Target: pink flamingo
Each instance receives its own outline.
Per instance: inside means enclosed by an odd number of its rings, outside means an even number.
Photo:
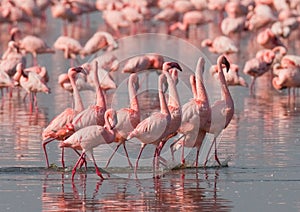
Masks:
[[[77,74],[75,81],[76,86],[79,91],[87,90],[91,90],[94,91],[95,89],[87,80],[87,76],[79,73],[80,74]],[[71,81],[69,77],[68,73],[63,73],[58,76],[58,84],[65,90],[71,93],[73,93],[73,89]]]
[[[284,46],[284,45],[278,36],[275,35],[270,28],[266,28],[266,29],[260,32],[257,36],[257,43],[264,47],[264,48],[268,48],[271,49],[277,46]]]
[[[2,98],[3,96],[3,88],[11,88],[15,85],[14,84],[11,78],[5,71],[1,70],[0,71],[0,88]]]
[[[128,21],[122,11],[112,10],[107,10],[103,11],[103,18],[108,26],[110,26],[114,31],[116,35],[116,37],[120,37],[121,35],[120,31],[120,27],[129,27],[130,25],[129,21]]]
[[[165,74],[161,74],[159,77],[158,82],[158,88],[160,104],[160,110],[161,111],[152,113],[149,117],[140,122],[132,132],[128,135],[127,140],[129,140],[135,137],[141,141],[142,142],[140,152],[139,152],[135,167],[135,174],[136,172],[138,167],[138,163],[142,153],[144,149],[147,144],[151,144],[157,142],[158,142],[166,135],[164,135],[169,126],[170,120],[171,122],[171,117],[166,101],[163,91],[163,84],[166,80],[166,78]]]
[[[11,77],[16,73],[16,68],[17,64],[21,63],[25,65],[24,66],[26,65],[26,58],[19,50],[19,48],[16,42],[14,41],[9,41],[7,50],[4,52],[0,61],[0,69],[4,71]]]
[[[33,71],[28,71],[26,74],[24,71],[24,65],[21,63],[19,63],[16,68],[17,72],[14,76],[14,80],[18,82],[21,86],[30,96],[30,111],[32,111],[32,106],[33,104],[36,109],[38,109],[37,104],[37,92],[41,92],[49,94],[50,93],[50,89],[42,80],[40,75]]]
[[[124,15],[125,19],[130,23],[131,29],[131,34],[133,35],[137,33],[138,29],[138,24],[143,22],[144,18],[142,14],[137,10],[139,9],[129,5],[124,5],[126,6],[121,9],[123,10],[121,10]]]
[[[246,18],[242,16],[240,17],[233,17],[235,18],[230,17],[226,17],[226,18],[222,20],[221,25],[221,30],[224,35],[229,36],[229,35],[239,33],[245,29]]]
[[[228,72],[224,72],[224,75],[228,86],[239,86],[248,87],[248,85],[244,78],[239,75],[239,66],[235,64],[231,64],[230,69],[229,68]],[[210,72],[217,80],[218,76],[218,69],[217,65],[213,65],[210,69]],[[224,71],[224,68],[223,69]]]
[[[165,75],[167,79],[167,83],[169,88],[169,92],[168,96],[169,96],[167,105],[171,116],[171,120],[170,121],[169,126],[165,132],[164,135],[157,145],[157,146],[154,157],[157,161],[156,162],[156,166],[158,166],[158,160],[162,149],[165,144],[170,138],[175,136],[181,124],[182,114],[180,101],[176,85],[178,81],[178,71],[176,70],[182,71],[182,69],[177,62],[165,62],[163,65],[163,72]]]
[[[185,165],[184,152],[184,147],[194,148],[194,146],[197,150],[195,165],[198,166],[198,162],[199,152],[204,138],[207,133],[203,130],[209,121],[210,120],[211,112],[209,105],[209,101],[205,87],[203,83],[203,73],[204,69],[205,61],[201,56],[197,63],[195,74],[195,78],[191,76],[190,81],[193,93],[193,98],[182,106],[182,119],[181,124],[177,132],[183,135],[178,139],[171,145],[172,154],[176,148],[182,147],[181,159],[181,163]]]
[[[261,58],[253,58],[247,61],[246,62],[244,66],[243,71],[244,73],[251,76],[252,78],[250,86],[250,94],[254,95],[254,87],[256,79],[261,76],[269,70],[270,70],[272,63],[275,57],[271,50],[270,52],[272,54],[269,54],[269,53]]]
[[[64,57],[67,59],[71,59],[70,64],[71,62],[71,67],[73,67],[74,60],[76,60],[76,56],[81,52],[83,48],[79,41],[73,38],[66,36],[59,36],[56,40],[53,45],[55,49],[61,50],[64,51]]]
[[[47,167],[49,167],[49,162],[47,153],[46,149],[46,145],[54,140],[63,140],[67,137],[68,133],[63,133],[62,129],[69,123],[71,123],[74,118],[79,112],[83,111],[84,107],[78,90],[75,83],[75,77],[78,73],[82,73],[86,74],[83,68],[81,67],[73,67],[68,70],[68,74],[71,84],[73,88],[74,108],[67,108],[61,113],[54,118],[52,120],[49,124],[43,131],[42,135],[43,143],[43,149],[45,154]],[[62,162],[62,166],[65,167],[64,162],[64,152],[62,148],[62,156],[61,160]]]
[[[276,18],[270,6],[263,4],[259,4],[254,7],[255,8],[250,9],[247,15],[246,28],[247,28],[252,31],[253,30],[257,30],[263,27],[276,21]]]
[[[204,47],[208,46],[210,52],[218,54],[229,54],[236,53],[240,50],[238,48],[232,39],[226,36],[220,35],[222,36],[218,36],[212,40],[210,39],[206,39],[201,42],[201,46]]]
[[[226,66],[227,71],[229,70],[230,66],[230,65],[227,59],[224,55],[222,55],[218,57],[217,62],[219,78],[219,80],[221,84],[221,100],[216,101],[211,107],[211,118],[209,122],[207,122],[205,127],[204,128],[205,131],[214,135],[213,141],[207,154],[204,164],[205,167],[207,164],[212,147],[215,146],[215,159],[220,166],[221,164],[217,155],[217,141],[216,143],[217,138],[222,131],[222,130],[226,128],[230,122],[233,116],[234,112],[234,103],[227,85],[223,70],[222,63]]]
[[[300,66],[289,64],[288,66],[284,67],[282,67],[278,64],[273,67],[273,72],[275,76],[273,77],[272,82],[273,87],[277,90],[281,90],[287,88],[288,88],[288,102],[290,102],[290,89],[300,87]]]
[[[133,167],[131,163],[125,146],[125,142],[130,132],[132,132],[136,127],[140,121],[140,110],[138,100],[136,93],[139,86],[138,77],[137,73],[132,73],[129,78],[128,85],[129,98],[130,102],[130,107],[128,108],[123,108],[117,111],[117,115],[118,123],[115,128],[116,136],[115,142],[117,142],[118,143],[116,148],[113,153],[108,160],[106,164],[107,168],[112,158],[122,143],[128,160],[128,162],[131,168]]]
[[[168,7],[162,10],[153,17],[153,20],[158,21],[164,22],[167,34],[169,34],[171,33],[169,29],[169,25],[173,23],[178,21],[179,19],[179,13],[172,8]]]
[[[103,31],[99,31],[95,33],[94,34],[88,41],[87,41],[82,50],[80,54],[83,57],[90,55],[97,52],[97,51],[107,49],[105,50],[110,51],[118,47],[118,44],[110,33]]]
[[[92,125],[98,125],[103,126],[105,122],[104,115],[104,114],[106,110],[106,104],[105,97],[100,85],[97,73],[98,68],[98,64],[99,63],[95,62],[95,67],[96,65],[95,71],[93,71],[95,87],[96,89],[96,105],[91,105],[87,108],[76,115],[71,123],[67,125],[67,131],[68,131],[70,135],[82,128]]]
[[[134,57],[129,59],[124,66],[122,70],[123,73],[136,73],[149,69],[162,69],[162,64],[163,66],[164,59],[162,55],[149,53],[144,55]]]
[[[88,126],[81,129],[76,132],[68,138],[60,143],[60,147],[64,148],[68,147],[72,148],[76,150],[82,150],[82,152],[72,171],[72,181],[73,179],[77,168],[80,163],[85,160],[86,155],[93,160],[97,175],[102,179],[104,179],[96,163],[93,153],[93,149],[100,145],[113,143],[115,139],[115,133],[113,129],[117,123],[117,119],[116,112],[112,109],[108,109],[105,113],[105,122],[104,126],[94,125]]]
[[[189,34],[189,30],[191,25],[195,25],[197,26],[205,24],[212,21],[211,19],[207,18],[203,12],[201,11],[193,10],[195,11],[189,11],[183,14],[182,24],[181,22],[177,22],[173,24],[169,27],[170,32],[171,32],[177,29],[177,28],[181,30],[186,32],[186,36],[187,38]]]

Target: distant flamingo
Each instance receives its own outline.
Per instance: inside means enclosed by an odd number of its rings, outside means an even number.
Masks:
[[[59,36],[56,40],[53,45],[55,49],[56,49],[64,51],[64,57],[67,59],[71,59],[70,63],[72,68],[74,64],[74,60],[76,60],[76,56],[81,52],[83,48],[79,41],[71,37],[65,36]]]
[[[95,53],[100,50],[105,50],[110,51],[118,47],[118,44],[110,33],[103,31],[99,31],[95,33],[94,34],[86,43],[80,53],[82,57]]]
[[[121,37],[120,28],[121,27],[129,27],[130,25],[129,21],[127,19],[126,21],[125,15],[121,12],[123,11],[111,10],[107,10],[103,11],[103,18],[108,26],[109,26],[113,29],[115,34],[117,38]]]
[[[0,61],[0,69],[4,71],[11,77],[16,73],[16,68],[17,64],[22,63],[25,67],[26,63],[26,57],[21,53],[17,44],[15,41],[9,41],[8,43],[8,47],[5,52],[4,52]]]
[[[90,63],[85,63],[82,65],[88,73],[87,78],[87,82],[91,84],[95,84],[94,80],[95,82],[94,72],[96,72],[98,77],[99,82],[102,90],[104,91],[117,88],[117,85],[113,78],[110,75],[108,71],[106,71],[103,66],[104,66],[108,65],[105,68],[108,68],[109,64],[104,64],[105,61],[101,60],[94,60]],[[94,64],[96,63],[98,64],[97,71],[95,68],[92,64]],[[103,65],[99,67],[99,63]],[[114,65],[116,64],[112,64],[110,65]],[[113,68],[115,67],[111,67],[109,68]]]
[[[257,36],[257,43],[264,47],[265,48],[271,49],[277,46],[284,46],[283,42],[281,41],[279,37],[274,34],[270,28],[266,28],[266,29],[260,32]]]
[[[246,62],[244,66],[243,71],[244,73],[251,76],[252,78],[252,80],[250,86],[250,94],[254,95],[254,87],[257,77],[261,76],[269,70],[270,70],[273,60],[275,56],[267,60],[266,62],[266,59],[260,60],[262,59],[254,58],[253,58],[247,61]]]
[[[125,19],[129,22],[130,22],[131,29],[131,33],[132,35],[137,34],[138,30],[138,24],[143,22],[144,18],[142,14],[139,12],[138,8],[132,7],[134,6],[126,5],[121,10],[124,15]]]
[[[79,73],[80,74],[77,74],[75,81],[76,86],[79,91],[87,90],[91,90],[94,91],[95,89],[87,80],[87,76],[83,74]],[[68,73],[63,73],[58,76],[58,84],[65,90],[71,93],[73,93],[73,87],[70,79]]]
[[[178,28],[181,30],[186,32],[186,37],[188,37],[189,33],[190,26],[193,25],[200,26],[198,25],[206,24],[209,22],[213,21],[210,19],[201,11],[193,10],[195,11],[189,11],[183,14],[182,24],[181,22],[177,22],[173,24],[169,27],[170,33]]]
[[[159,21],[164,22],[167,34],[169,34],[171,33],[169,29],[169,25],[175,23],[173,22],[178,22],[179,18],[179,13],[172,8],[168,7],[166,8],[165,8],[155,15],[153,18],[154,21]]]
[[[218,36],[212,40],[210,39],[206,39],[201,42],[201,46],[204,47],[209,47],[209,51],[213,53],[220,54],[229,54],[236,53],[240,50],[238,48],[232,39],[226,36],[220,35],[222,36]]]
[[[115,133],[113,129],[117,123],[117,117],[115,111],[112,109],[108,109],[105,113],[105,122],[104,126],[95,125],[91,125],[83,128],[79,130],[72,135],[68,138],[60,143],[60,147],[64,148],[68,147],[72,148],[76,150],[82,150],[82,152],[72,171],[72,181],[73,179],[77,168],[80,163],[85,160],[86,155],[93,160],[97,175],[102,179],[104,179],[96,163],[93,153],[93,149],[98,146],[104,144],[109,144],[115,141]]]
[[[123,73],[136,73],[149,69],[162,69],[162,67],[164,60],[163,56],[162,56],[158,54],[153,54],[149,53],[144,55],[133,57],[128,60],[124,66],[122,70]]]
[[[0,69],[0,89],[1,97],[3,97],[3,88],[11,88],[15,85],[14,84],[12,80],[8,74],[4,71]]]
[[[276,17],[273,12],[270,6],[263,4],[258,4],[252,9],[250,9],[247,15],[246,28],[250,29],[248,30],[254,31],[273,23],[276,19]]]
[[[16,68],[17,72],[14,76],[14,80],[18,82],[21,86],[30,96],[30,111],[32,111],[32,106],[34,106],[37,110],[37,92],[50,93],[50,88],[42,81],[41,76],[36,73],[37,72],[30,71],[26,73],[24,71],[24,65],[21,63],[19,63]]]
[[[221,100],[216,101],[211,107],[211,121],[207,123],[206,124],[205,128],[204,128],[207,133],[210,133],[214,135],[214,138],[206,157],[204,164],[205,167],[207,164],[212,147],[215,146],[215,159],[220,166],[221,164],[217,155],[217,138],[222,131],[222,130],[226,128],[230,122],[233,116],[234,112],[234,103],[227,85],[223,71],[222,63],[226,66],[227,71],[229,70],[230,66],[230,64],[227,59],[224,55],[222,55],[218,57],[217,62],[219,78],[219,80],[221,84]]]
[[[49,164],[48,157],[46,149],[46,145],[54,140],[65,140],[69,132],[62,134],[61,128],[62,129],[69,123],[71,123],[74,118],[79,112],[83,111],[84,107],[78,90],[75,83],[75,77],[78,73],[82,73],[86,74],[83,68],[81,67],[73,67],[68,70],[68,74],[71,84],[73,88],[74,108],[67,108],[61,113],[54,118],[52,120],[49,124],[44,130],[42,134],[43,144],[43,149],[45,154],[47,167],[49,167]],[[64,159],[63,148],[62,151],[62,156],[61,160],[62,162],[62,166],[65,167],[64,163]]]
[[[163,91],[163,84],[166,80],[166,76],[162,73],[159,77],[158,82],[158,88],[160,104],[160,110],[161,111],[152,113],[149,117],[140,122],[132,132],[128,135],[127,140],[129,140],[135,137],[141,141],[141,148],[136,161],[135,168],[135,174],[138,168],[138,163],[142,153],[144,149],[147,144],[151,144],[157,142],[159,142],[161,138],[163,138],[165,133],[169,126],[169,124],[171,120],[171,116],[167,106],[165,97]]]
[[[107,162],[106,166],[107,168],[112,158],[122,143],[128,160],[129,165],[131,168],[133,167],[129,159],[129,158],[125,145],[126,140],[130,132],[134,130],[140,121],[140,110],[138,101],[136,93],[139,85],[138,79],[138,75],[136,73],[132,73],[129,78],[128,83],[128,90],[130,103],[130,107],[128,108],[123,108],[117,111],[117,115],[118,123],[115,128],[116,136],[115,142],[117,142],[118,143],[116,148],[113,153],[110,157]]]
[[[226,81],[228,86],[241,86],[248,87],[248,85],[244,78],[239,75],[239,69],[238,65],[234,64],[231,64],[230,69],[229,68],[228,72],[224,72],[224,74]],[[210,73],[217,79],[219,78],[218,75],[218,69],[217,65],[213,65],[210,69]],[[224,71],[224,67],[223,70]]]
[[[182,147],[181,160],[182,165],[186,164],[185,163],[184,154],[184,147],[194,148],[194,146],[197,150],[195,165],[198,166],[198,162],[199,152],[204,138],[206,134],[204,129],[207,124],[210,120],[211,112],[209,105],[209,101],[205,87],[203,83],[203,73],[204,69],[205,61],[201,56],[197,63],[195,74],[195,78],[190,77],[190,81],[193,93],[193,98],[182,106],[182,119],[181,124],[177,132],[183,135],[171,145],[171,149],[172,153],[173,151],[181,146]]]

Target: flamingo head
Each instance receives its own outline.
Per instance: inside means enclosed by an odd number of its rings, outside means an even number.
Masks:
[[[114,109],[110,108],[111,109],[106,110],[105,115],[106,116],[109,123],[110,129],[114,129],[118,122],[117,117],[116,111]]]
[[[163,70],[165,71],[169,71],[171,69],[175,68],[180,71],[182,71],[182,69],[180,65],[176,62],[165,62],[163,65]]]

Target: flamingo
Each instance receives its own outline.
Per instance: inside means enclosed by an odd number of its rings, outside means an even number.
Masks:
[[[99,31],[95,33],[94,34],[85,44],[83,48],[80,53],[82,57],[84,57],[88,55],[90,55],[100,50],[107,49],[105,50],[110,51],[118,47],[118,44],[110,33],[103,31]]]
[[[163,72],[166,76],[169,89],[169,96],[167,105],[170,112],[171,118],[169,125],[169,126],[164,134],[165,135],[157,145],[156,151],[154,157],[158,160],[162,149],[165,144],[169,139],[177,134],[177,130],[178,130],[181,124],[182,114],[180,101],[177,89],[176,90],[176,85],[178,81],[178,71],[176,70],[182,71],[182,69],[177,62],[165,62],[163,65]],[[158,165],[157,162],[159,161],[156,161],[156,165]]]
[[[76,61],[76,56],[81,52],[83,48],[79,41],[78,41],[75,39],[68,36],[59,36],[56,40],[53,45],[55,49],[61,50],[64,51],[64,57],[67,59],[71,59],[70,63],[72,68],[74,61],[75,59]]]
[[[186,32],[186,37],[188,37],[189,33],[189,29],[191,25],[197,25],[197,26],[201,25],[206,24],[212,21],[211,19],[207,18],[203,12],[201,11],[195,10],[184,13],[182,20],[182,24],[181,22],[177,22],[173,24],[169,27],[170,33],[178,28],[181,30]]]
[[[46,149],[46,145],[54,140],[64,140],[66,137],[66,133],[64,134],[61,133],[61,129],[65,127],[68,123],[71,123],[74,118],[79,112],[83,111],[84,107],[78,90],[75,83],[75,76],[80,73],[82,73],[86,74],[83,68],[81,67],[73,67],[68,70],[68,74],[70,81],[71,84],[73,88],[74,108],[67,108],[62,112],[54,118],[52,120],[49,124],[43,131],[42,135],[43,143],[43,148],[46,160],[47,167],[49,167],[49,162],[47,153]],[[64,152],[62,148],[62,156],[61,160],[62,162],[62,166],[65,167],[64,162],[63,152]]]
[[[204,163],[204,168],[208,162],[208,158],[210,153],[213,146],[215,146],[215,159],[220,166],[221,166],[221,164],[218,158],[217,153],[217,141],[216,143],[217,138],[222,131],[222,130],[226,128],[230,122],[233,116],[234,112],[234,103],[227,85],[223,70],[222,63],[226,66],[227,71],[229,70],[230,66],[230,64],[227,59],[224,55],[220,55],[217,60],[217,61],[219,80],[221,84],[221,100],[216,101],[211,107],[211,118],[209,122],[207,122],[204,128],[205,131],[214,135],[213,141],[210,147],[208,152]]]
[[[94,83],[96,90],[96,105],[91,105],[87,108],[76,115],[71,123],[67,124],[66,130],[68,131],[70,135],[82,128],[86,127],[90,125],[98,125],[103,126],[105,122],[104,116],[106,109],[106,104],[105,97],[100,85],[97,73],[98,68],[98,64],[99,63],[95,62],[95,67],[96,65],[95,71],[93,71],[94,79]]]
[[[130,26],[130,24],[128,20],[126,20],[126,18],[122,11],[112,10],[106,10],[104,11],[103,12],[103,18],[108,26],[110,26],[114,31],[117,37],[119,37],[121,36],[119,27],[126,27]]]
[[[14,76],[14,80],[18,82],[21,86],[30,96],[30,112],[32,109],[32,102],[34,106],[37,110],[37,98],[36,96],[37,92],[42,92],[48,94],[50,93],[50,89],[42,80],[40,75],[33,71],[28,71],[26,74],[24,71],[24,65],[21,63],[19,63],[16,68],[16,72]]]
[[[117,119],[116,112],[112,109],[108,109],[105,113],[105,123],[103,126],[95,125],[91,125],[83,128],[79,130],[72,135],[68,138],[60,143],[61,148],[69,147],[78,150],[83,150],[78,160],[72,170],[72,181],[76,172],[77,166],[84,160],[86,155],[93,160],[97,175],[102,179],[104,179],[96,163],[93,153],[93,149],[98,146],[104,144],[109,144],[115,141],[115,133],[113,129],[117,123]]]
[[[236,53],[240,50],[238,48],[232,39],[226,36],[222,35],[220,36],[218,36],[212,40],[210,39],[205,39],[201,42],[201,46],[204,47],[208,46],[210,52],[218,54],[227,54]]]
[[[118,123],[115,128],[116,136],[115,142],[117,142],[118,143],[116,148],[113,153],[108,160],[106,164],[107,168],[112,158],[122,143],[130,166],[132,169],[132,165],[129,159],[127,151],[125,146],[125,142],[130,132],[134,130],[140,121],[140,110],[138,101],[136,93],[139,85],[138,79],[138,75],[136,73],[132,73],[129,78],[128,83],[128,90],[130,103],[130,107],[128,108],[123,108],[117,111],[117,115]]]
[[[176,148],[182,147],[181,160],[182,165],[185,164],[184,153],[184,147],[194,148],[194,146],[197,150],[195,165],[198,166],[198,162],[199,152],[204,138],[207,133],[203,130],[209,121],[211,117],[211,110],[209,106],[209,102],[207,94],[205,87],[203,83],[203,73],[204,69],[205,61],[201,56],[198,60],[195,73],[195,77],[191,76],[190,81],[193,93],[193,98],[182,106],[182,119],[181,124],[177,132],[183,135],[171,145],[171,152],[173,153]]]
[[[159,77],[158,82],[158,88],[160,104],[160,110],[161,111],[152,113],[149,117],[140,122],[132,132],[128,135],[127,140],[129,140],[135,137],[141,141],[141,146],[135,166],[135,174],[136,172],[138,167],[138,163],[142,153],[146,145],[160,141],[160,139],[164,137],[166,135],[164,135],[169,126],[171,120],[171,116],[167,106],[165,97],[163,91],[163,84],[166,80],[166,78],[165,74],[161,74]]]
[[[169,7],[166,7],[153,17],[153,20],[158,21],[160,21],[164,22],[167,34],[169,34],[171,33],[169,29],[169,25],[172,23],[177,22],[179,19],[179,13],[173,9]]]
[[[77,74],[75,81],[76,86],[79,91],[87,90],[91,90],[94,91],[95,89],[87,80],[87,76],[83,74],[79,73],[80,74]],[[63,73],[58,76],[58,84],[65,90],[71,93],[73,93],[73,89],[70,78],[69,77],[68,73]]]
[[[14,41],[9,41],[7,50],[4,52],[0,61],[0,69],[4,71],[11,77],[16,73],[16,68],[17,64],[22,63],[25,67],[26,63],[26,58],[19,50],[19,48],[16,42]]]
[[[228,86],[239,86],[248,87],[248,85],[244,78],[239,75],[239,66],[235,64],[231,64],[230,68],[228,72],[224,72],[225,78]],[[210,72],[217,80],[218,76],[218,69],[217,65],[212,65],[210,69]],[[224,71],[224,68],[223,69]]]

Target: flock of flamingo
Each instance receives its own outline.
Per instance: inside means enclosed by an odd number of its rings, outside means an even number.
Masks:
[[[102,144],[117,143],[117,147],[107,162],[107,167],[118,148],[123,145],[130,167],[133,168],[125,145],[127,141],[136,138],[142,143],[134,169],[137,173],[139,160],[146,145],[151,144],[156,146],[153,161],[153,168],[157,169],[160,163],[166,163],[165,159],[160,156],[162,149],[169,139],[174,139],[176,135],[181,135],[170,146],[172,154],[181,147],[181,163],[185,164],[184,147],[197,148],[195,164],[197,167],[200,149],[207,133],[213,134],[214,138],[203,165],[206,166],[210,152],[214,148],[216,162],[221,165],[217,152],[217,136],[229,125],[234,113],[234,103],[228,87],[235,85],[248,87],[247,81],[239,75],[239,66],[234,56],[238,55],[243,36],[250,34],[250,41],[259,47],[252,58],[244,62],[243,73],[252,78],[249,91],[254,96],[256,79],[266,73],[271,73],[271,83],[276,90],[296,88],[300,86],[300,56],[289,53],[290,39],[298,30],[300,18],[300,1],[276,0],[134,0],[98,0],[94,1],[74,0],[3,0],[0,4],[0,23],[8,24],[10,38],[0,60],[0,87],[3,100],[5,88],[11,98],[14,87],[21,87],[29,96],[30,110],[37,107],[37,92],[50,93],[50,89],[47,83],[49,79],[47,68],[39,65],[38,54],[54,54],[58,51],[62,51],[65,58],[70,60],[70,67],[67,73],[62,73],[58,78],[58,84],[73,95],[73,105],[56,116],[44,130],[42,134],[44,151],[48,168],[49,166],[46,144],[59,139],[62,152],[62,166],[65,167],[64,158],[64,147],[70,147],[80,156],[72,171],[73,180],[77,167],[86,166],[86,156],[93,160],[98,177],[103,178],[93,154],[93,149]],[[159,24],[164,25],[166,34],[179,34],[183,32],[187,40],[192,31],[212,24],[218,28],[220,35],[201,40],[201,48],[207,48],[213,54],[219,55],[215,64],[210,68],[210,72],[221,84],[222,99],[210,105],[203,80],[203,75],[205,60],[200,57],[194,74],[189,77],[193,98],[185,104],[181,105],[177,89],[178,71],[183,71],[178,62],[165,60],[164,56],[156,53],[150,53],[130,58],[121,70],[122,73],[129,73],[128,88],[130,106],[116,111],[106,106],[105,90],[116,89],[117,85],[108,72],[120,69],[118,59],[112,54],[105,54],[118,48],[117,38],[130,34],[153,32]],[[158,88],[160,111],[154,111],[146,118],[141,121],[140,108],[137,96],[139,86],[139,73],[152,69],[159,71]],[[51,8],[52,17],[63,19],[63,32],[50,47],[39,35],[26,34],[18,25],[47,23],[46,9]],[[83,25],[82,15],[97,12],[102,15],[107,30],[97,31],[83,46],[73,35],[68,33],[68,26]],[[96,91],[96,103],[85,109],[79,92],[86,89]],[[89,62],[80,65],[77,56],[84,58],[100,51],[102,55]],[[32,55],[32,64],[28,65],[26,54]],[[89,17],[87,17],[87,26],[89,26]]]

